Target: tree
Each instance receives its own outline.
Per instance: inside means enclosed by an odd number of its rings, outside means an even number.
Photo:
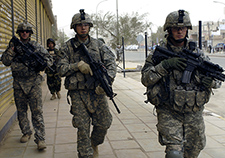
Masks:
[[[152,42],[157,44],[158,43],[161,41],[164,41],[165,43],[165,37],[164,39],[165,33],[163,30],[163,27],[159,26],[156,33],[152,33],[151,36]]]
[[[65,31],[58,30],[58,36],[57,43],[59,46],[60,47],[70,38],[63,32]]]
[[[152,23],[150,22],[145,22],[144,19],[147,15],[147,13],[141,15],[140,16],[138,12],[134,13],[134,11],[131,15],[127,14],[123,15],[118,18],[119,32],[119,33],[118,37],[120,41],[119,42],[121,45],[121,37],[124,37],[124,42],[129,45],[130,44],[137,44],[139,43],[135,40],[139,34],[143,34]],[[117,45],[117,19],[115,15],[110,12],[108,12],[104,15],[100,14],[96,15],[97,14],[92,14],[92,19],[95,19],[94,24],[94,30],[98,29],[98,34],[104,37],[105,38],[110,38],[111,47],[115,49]]]

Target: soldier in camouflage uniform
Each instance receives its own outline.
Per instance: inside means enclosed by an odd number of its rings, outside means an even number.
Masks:
[[[160,144],[166,146],[165,152],[166,154],[165,158],[197,158],[200,152],[205,146],[206,142],[205,133],[205,127],[203,117],[204,104],[208,103],[211,93],[211,88],[218,88],[219,82],[214,80],[210,77],[205,76],[197,71],[194,71],[190,83],[182,83],[182,75],[187,65],[186,59],[177,57],[166,59],[156,64],[152,61],[152,54],[150,54],[146,60],[145,64],[142,70],[142,76],[141,81],[144,86],[147,87],[147,91],[148,101],[155,105],[158,120],[157,127]],[[187,40],[188,36],[188,29],[192,29],[192,25],[188,13],[183,10],[179,10],[170,13],[167,17],[164,26],[164,31],[169,32],[166,36],[167,43],[166,43],[164,48],[168,49],[176,54],[180,52],[185,48],[189,49],[194,44]],[[201,51],[201,60],[207,60],[206,56]],[[200,51],[195,49],[195,52]]]
[[[111,125],[112,120],[112,116],[110,112],[106,96],[104,91],[99,84],[95,81],[90,85],[88,87],[87,81],[91,81],[93,78],[93,73],[89,65],[89,61],[79,46],[82,42],[85,44],[88,50],[91,57],[96,61],[101,61],[104,65],[107,70],[110,77],[113,82],[116,75],[116,70],[115,57],[113,53],[102,41],[90,37],[89,33],[90,29],[93,25],[93,23],[89,15],[84,12],[80,9],[80,13],[75,14],[72,19],[71,28],[75,30],[76,34],[74,38],[72,38],[65,43],[61,48],[60,52],[63,57],[62,59],[61,57],[57,66],[61,76],[66,76],[64,84],[72,101],[72,105],[70,111],[73,116],[72,121],[73,127],[78,128],[77,137],[77,149],[79,158],[94,158],[98,157],[98,145],[102,144],[108,129]],[[93,127],[92,133],[90,130],[90,123],[92,123]]]
[[[32,70],[19,60],[19,56],[24,55],[18,53],[17,49],[11,41],[4,53],[3,51],[2,60],[3,64],[7,66],[11,66],[13,81],[14,96],[15,102],[17,109],[17,115],[19,123],[20,128],[23,134],[20,140],[21,144],[27,142],[30,138],[32,134],[32,130],[31,130],[27,114],[28,106],[29,105],[31,111],[32,117],[32,122],[35,133],[34,135],[37,146],[40,151],[46,148],[45,139],[45,129],[43,117],[42,104],[42,94],[41,83],[43,79],[39,72]],[[53,65],[52,64],[52,58],[46,49],[45,49],[39,44],[35,41],[31,41],[30,38],[31,34],[33,34],[32,25],[25,21],[19,24],[16,32],[19,36],[21,42],[25,45],[31,45],[35,47],[35,53],[39,53],[42,57],[43,56],[49,66]]]
[[[61,97],[60,91],[61,89],[61,76],[60,78],[58,71],[57,73],[56,67],[59,57],[58,55],[59,53],[58,49],[55,48],[55,42],[52,38],[48,38],[50,39],[47,39],[47,45],[49,48],[47,49],[51,56],[53,56],[53,60],[54,64],[51,67],[51,69],[47,67],[45,70],[45,72],[47,75],[47,84],[51,94],[52,94],[50,100],[52,100],[56,99],[56,94],[59,100]]]

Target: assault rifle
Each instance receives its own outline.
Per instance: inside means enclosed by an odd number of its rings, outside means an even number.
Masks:
[[[103,64],[104,63],[94,61],[91,56],[90,56],[88,51],[85,45],[82,43],[80,46],[84,53],[87,57],[90,62],[90,66],[93,73],[95,79],[99,81],[101,86],[104,90],[106,94],[110,99],[113,103],[118,113],[120,113],[120,111],[115,102],[113,98],[118,94],[116,94],[114,93],[111,86],[112,84],[109,76],[108,75],[107,71]]]
[[[30,69],[30,70],[35,71],[37,72],[42,71],[48,66],[46,61],[43,56],[42,56],[38,53],[34,53],[35,49],[35,47],[29,43],[27,44],[22,43],[16,36],[13,36],[11,40],[10,41],[11,44],[11,41],[14,45],[14,50],[16,53],[16,55],[14,59],[17,60],[17,59]],[[50,66],[49,67],[52,71],[52,68]]]
[[[174,57],[178,57],[187,59],[187,66],[183,74],[182,79],[182,83],[190,83],[191,75],[192,77],[192,72],[195,70],[199,70],[200,73],[213,78],[213,79],[217,79],[224,82],[225,80],[225,76],[222,72],[224,71],[222,67],[221,67],[217,64],[211,63],[213,62],[206,61],[201,58],[199,53],[194,53],[191,51],[187,49],[183,49],[183,51],[176,54],[164,48],[157,46],[154,53],[152,57],[154,64],[157,64],[161,62],[162,60]]]

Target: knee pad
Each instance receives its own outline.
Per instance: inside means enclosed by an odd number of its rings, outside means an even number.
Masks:
[[[169,150],[166,154],[166,158],[185,158],[183,156],[183,152],[174,150],[170,151]]]

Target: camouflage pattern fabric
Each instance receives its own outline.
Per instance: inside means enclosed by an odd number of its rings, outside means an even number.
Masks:
[[[98,95],[93,91],[85,91],[81,90],[79,91],[70,91],[70,95],[72,102],[71,111],[70,111],[73,116],[72,123],[75,128],[78,128],[77,137],[77,142],[78,144],[77,149],[81,157],[90,156],[93,154],[93,150],[91,146],[91,140],[95,146],[103,143],[107,130],[110,126],[112,122],[112,116],[109,110],[107,100],[105,95]],[[91,138],[90,135],[90,124],[91,122],[93,126],[93,130],[91,133]]]
[[[13,79],[14,96],[17,109],[19,123],[21,130],[23,134],[31,134],[31,131],[28,118],[27,117],[27,113],[28,107],[29,105],[32,115],[32,123],[34,128],[35,134],[34,136],[36,140],[35,141],[37,144],[39,140],[45,140],[45,130],[43,117],[42,104],[42,97],[41,82],[43,81],[43,77],[37,72],[31,70],[22,63],[15,59],[16,54],[17,53],[12,50],[12,46],[10,45],[9,45],[2,55],[2,63],[7,66],[11,66],[12,74],[14,81]],[[41,45],[34,41],[28,41],[36,48],[35,53],[40,53],[46,60],[48,65],[51,66],[52,64],[52,58],[46,49],[44,49]]]
[[[89,23],[91,28],[92,26],[93,28],[93,22],[89,14],[85,13],[84,17],[85,15],[85,20],[83,20],[81,19],[81,15],[82,14],[78,13],[76,14],[72,17],[72,21],[70,27],[71,29],[76,27],[74,26],[81,23]]]
[[[157,125],[157,129],[159,133],[159,141],[161,145],[166,145],[166,152],[173,150],[182,151],[184,152],[184,157],[187,158],[197,158],[200,152],[205,146],[206,142],[205,131],[205,127],[203,118],[202,114],[202,110],[195,113],[180,113],[175,111],[171,111],[171,109],[167,108],[164,106],[158,106],[156,109],[158,122]]]
[[[60,76],[66,77],[65,82],[65,88],[69,90],[69,95],[72,101],[72,105],[70,111],[73,116],[72,123],[75,128],[78,128],[78,136],[77,140],[78,144],[77,149],[79,158],[91,158],[93,155],[93,150],[91,146],[91,141],[94,145],[98,145],[103,143],[107,130],[110,126],[112,121],[112,116],[109,110],[107,100],[105,95],[98,95],[95,93],[95,89],[98,84],[96,80],[91,86],[86,86],[86,82],[91,79],[91,81],[93,77],[89,75],[82,74],[79,70],[77,66],[78,62],[82,60],[87,63],[89,63],[88,59],[79,48],[80,42],[76,37],[69,40],[65,44],[60,51],[62,57],[57,65]],[[86,45],[91,56],[95,61],[101,61],[107,69],[109,75],[113,81],[116,75],[116,70],[115,57],[111,50],[99,40],[90,37],[83,43]],[[90,126],[91,122],[93,126],[93,131],[90,131]],[[72,47],[71,43],[74,45],[75,49]]]
[[[167,16],[164,26],[163,25],[164,31],[165,31],[172,27],[187,27],[188,29],[192,29],[192,26],[191,21],[189,15],[190,14],[186,11],[184,11],[183,23],[179,23],[178,18],[179,20],[179,12],[177,11],[173,11],[175,12],[172,12]]]
[[[27,94],[26,92],[19,87],[21,80],[15,79],[13,84],[14,88],[14,96],[17,109],[17,115],[19,123],[20,128],[23,134],[27,134],[31,135],[32,133],[27,115],[28,106],[29,106],[32,114],[32,122],[35,133],[34,137],[37,139],[35,141],[36,143],[41,140],[45,140],[45,129],[43,115],[42,106],[42,91],[41,87],[42,77],[41,75],[38,75],[36,79],[32,78],[29,79],[27,85],[30,85],[31,88]]]
[[[53,59],[54,65],[51,66],[52,70],[50,68],[46,68],[45,71],[45,72],[47,75],[47,84],[51,94],[53,94],[60,91],[61,89],[61,76],[60,78],[59,74],[56,69],[58,67],[56,67],[58,60],[59,56],[58,55],[59,51],[55,48],[54,50],[49,50],[48,48],[48,52],[53,56]],[[52,53],[49,52],[54,52]]]
[[[202,113],[204,106],[209,100],[211,92],[211,88],[218,88],[217,83],[219,82],[214,82],[210,88],[205,88],[204,90],[200,90],[201,80],[203,76],[196,71],[193,75],[189,84],[182,84],[181,80],[183,72],[177,70],[173,70],[169,72],[163,68],[162,64],[155,65],[152,60],[152,53],[146,60],[145,64],[142,70],[142,76],[141,81],[144,86],[147,87],[148,95],[147,93],[148,99],[156,108],[157,116],[158,120],[157,129],[159,133],[159,141],[162,145],[166,145],[166,152],[172,150],[176,150],[184,152],[184,158],[197,158],[200,152],[205,146],[205,128]],[[183,49],[182,47],[174,47],[167,40],[167,43],[173,51],[175,53],[177,53]],[[202,61],[207,59],[202,52]]]
[[[53,94],[60,91],[61,89],[61,78],[58,73],[54,73],[56,74],[48,74],[47,77],[47,84],[51,94]]]

